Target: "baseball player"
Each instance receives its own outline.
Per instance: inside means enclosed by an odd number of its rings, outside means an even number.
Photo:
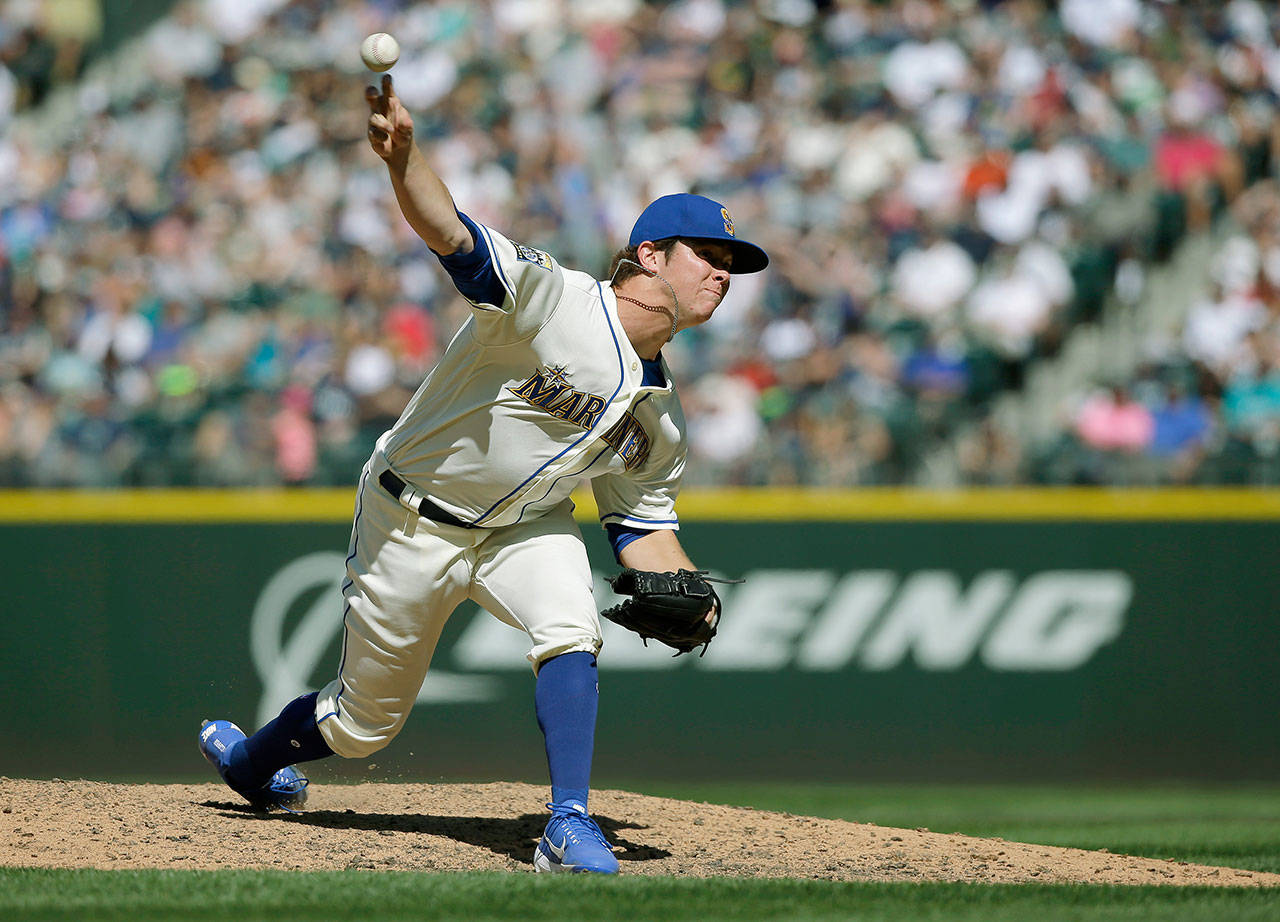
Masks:
[[[512,241],[461,213],[413,139],[413,121],[384,75],[381,90],[367,87],[369,142],[386,164],[403,215],[436,257],[473,310],[395,423],[379,440],[360,477],[344,585],[344,634],[338,674],[326,687],[286,704],[279,716],[248,738],[229,720],[205,721],[199,736],[201,750],[230,787],[257,806],[291,808],[304,802],[306,783],[293,764],[326,756],[367,757],[388,743],[402,728],[422,684],[445,620],[468,597],[529,636],[537,718],[544,735],[551,782],[550,820],[533,856],[536,870],[617,873],[618,861],[587,809],[598,693],[596,660],[603,644],[585,547],[571,513],[570,492],[588,479],[623,572],[650,577],[695,569],[678,541],[674,503],[686,455],[685,419],[660,350],[679,330],[707,322],[724,296],[732,274],[762,270],[769,262],[764,250],[737,237],[729,211],[709,199],[687,193],[662,197],[643,210],[607,282],[563,267],[546,252]]]

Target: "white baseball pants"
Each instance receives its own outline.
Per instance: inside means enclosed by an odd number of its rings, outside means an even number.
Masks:
[[[386,745],[402,728],[421,687],[445,622],[463,599],[471,598],[505,623],[526,631],[533,644],[527,656],[535,671],[541,662],[563,653],[585,651],[598,655],[602,641],[588,558],[569,502],[532,521],[491,529],[468,529],[433,522],[389,495],[376,481],[381,468],[369,464],[361,477],[344,584],[344,638],[338,676],[318,693],[316,715],[321,733],[335,753],[350,758],[366,757]]]

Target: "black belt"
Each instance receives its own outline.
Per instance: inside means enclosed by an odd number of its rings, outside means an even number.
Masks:
[[[424,497],[416,505],[417,511],[424,517],[442,524],[471,529],[479,526],[465,522],[443,509]],[[394,498],[398,501],[408,485],[388,468],[378,478],[379,484]]]

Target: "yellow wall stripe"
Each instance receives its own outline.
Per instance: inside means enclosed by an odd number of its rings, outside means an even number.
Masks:
[[[701,520],[732,521],[874,521],[963,520],[1017,521],[1040,520],[1247,520],[1280,521],[1280,490],[1229,488],[1203,489],[1033,488],[948,490],[870,488],[849,490],[760,489],[687,490],[677,503],[682,522]],[[254,490],[0,491],[0,523],[77,523],[202,522],[225,523],[284,522],[348,522],[354,512],[354,489]],[[575,494],[579,521],[596,523],[596,507],[589,491]]]
[[[156,489],[110,491],[88,490],[0,491],[0,522],[15,523],[89,522],[102,523],[174,522],[335,522],[352,519],[354,509],[354,490],[343,489],[323,490],[208,490]]]

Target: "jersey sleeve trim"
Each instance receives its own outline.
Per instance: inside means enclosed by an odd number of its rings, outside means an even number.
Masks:
[[[640,529],[618,524],[608,524],[606,528],[608,539],[611,543],[616,561],[621,562],[620,555],[623,549],[634,541],[650,533],[650,530]]]
[[[500,281],[501,286],[509,293],[514,304],[516,298],[516,289],[504,270],[500,258],[493,258],[492,264]],[[486,246],[490,253],[494,253],[496,249],[492,237],[491,229],[483,225],[475,225],[486,241]]]
[[[622,525],[646,530],[659,530],[668,529],[679,530],[678,518],[654,520],[650,519],[643,519],[633,516],[620,513],[608,513],[600,517],[600,521],[604,524],[607,530],[611,525]]]
[[[494,256],[494,249],[490,240],[483,232],[483,228],[462,212],[457,212],[459,218],[471,234],[474,245],[471,251],[466,253],[436,254],[438,261],[450,276],[456,289],[474,305],[487,305],[500,308],[505,300],[505,293],[511,291],[511,287],[501,276],[500,266]]]

